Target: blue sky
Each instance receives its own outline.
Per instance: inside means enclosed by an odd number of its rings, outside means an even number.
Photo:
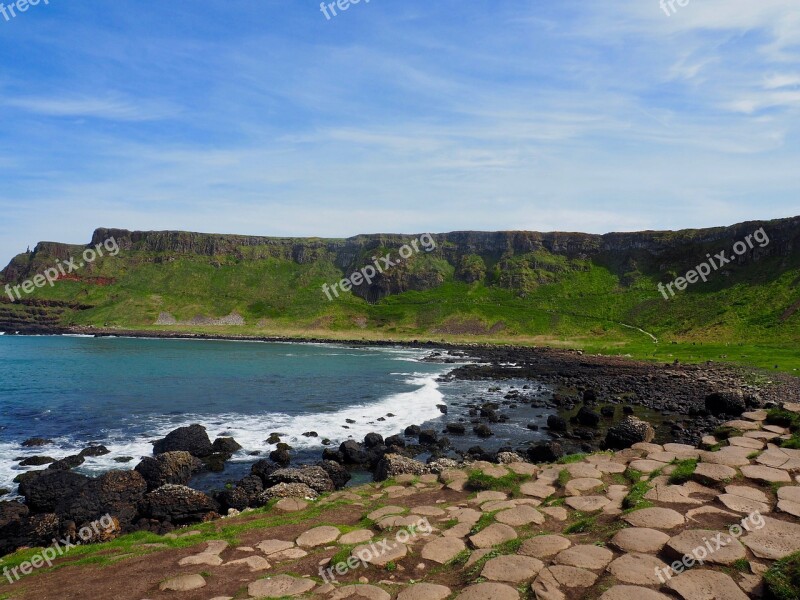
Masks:
[[[708,226],[800,214],[800,60],[800,13],[790,0],[693,0],[667,17],[656,0],[575,1],[473,0],[365,0],[328,21],[314,0],[179,0],[43,1],[0,25],[0,263],[42,239],[85,244],[96,226],[292,236],[351,236],[359,233],[518,229],[597,232]]]

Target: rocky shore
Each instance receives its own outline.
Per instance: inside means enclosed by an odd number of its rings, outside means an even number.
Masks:
[[[624,450],[566,456],[551,464],[534,464],[513,452],[497,454],[498,463],[438,459],[426,464],[395,454],[383,455],[380,472],[391,479],[335,492],[337,468],[274,469],[262,464],[252,477],[279,489],[260,510],[231,511],[229,518],[173,531],[162,536],[135,538],[123,546],[100,546],[92,565],[65,557],[53,568],[9,584],[0,581],[0,595],[15,600],[46,598],[113,600],[167,599],[218,600],[310,597],[326,599],[418,600],[579,600],[697,600],[796,599],[800,590],[796,576],[800,562],[800,404],[786,402],[781,408],[749,410],[724,424],[716,436],[705,436],[699,447],[674,443],[639,442]],[[172,448],[191,440],[210,450],[196,428],[166,438],[152,464],[131,473],[124,485],[109,474],[95,490],[117,495],[139,480],[140,509],[157,522],[165,497],[184,497],[180,516],[173,506],[168,515],[189,521],[204,521],[219,500],[198,501],[186,487],[170,483],[159,485],[168,473],[154,464],[192,455]],[[11,520],[11,503],[4,503],[0,520],[5,534]]]
[[[276,497],[314,498],[346,487],[354,472],[369,472],[377,482],[401,475],[420,475],[431,469],[455,468],[465,462],[482,461],[497,464],[520,458],[536,463],[555,462],[577,452],[626,449],[638,443],[682,443],[697,446],[705,436],[729,434],[725,423],[749,411],[778,408],[783,402],[800,398],[795,378],[778,376],[757,386],[747,382],[748,372],[712,365],[657,365],[609,357],[587,356],[580,352],[522,348],[461,347],[434,351],[424,360],[448,363],[471,363],[455,369],[444,378],[487,382],[486,394],[478,400],[465,400],[457,418],[448,416],[449,407],[441,407],[445,417],[439,429],[411,425],[387,439],[373,432],[361,440],[350,439],[337,446],[325,446],[319,461],[292,467],[292,448],[275,432],[265,441],[275,449],[252,465],[249,474],[210,494],[189,487],[194,477],[205,471],[220,471],[241,446],[232,438],[211,439],[200,424],[179,428],[154,444],[153,456],[143,458],[133,470],[112,471],[94,479],[72,471],[88,457],[107,453],[103,446],[88,447],[79,454],[55,461],[45,456],[26,458],[26,466],[45,465],[45,469],[23,472],[17,479],[23,501],[0,502],[0,555],[22,547],[45,545],[54,537],[69,536],[107,513],[114,518],[114,529],[103,534],[102,539],[138,530],[164,534],[180,527],[266,506]],[[494,428],[512,418],[519,405],[553,410],[541,428],[547,433],[546,441],[507,443],[488,451],[479,441],[495,437]],[[518,387],[502,387],[507,380],[542,382]],[[33,438],[24,444],[45,447],[49,441]],[[467,447],[453,443],[466,437],[477,442]],[[550,395],[539,394],[543,384],[553,391]],[[540,425],[529,423],[529,429],[540,429]]]

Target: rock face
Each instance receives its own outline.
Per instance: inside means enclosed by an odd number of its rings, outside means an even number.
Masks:
[[[655,436],[655,432],[653,428],[650,424],[635,417],[629,416],[618,424],[608,429],[605,442],[607,447],[611,449],[625,449],[637,443],[651,443]]]
[[[428,468],[425,464],[397,454],[387,454],[379,462],[374,475],[376,481],[383,481],[397,476],[402,474],[421,475],[428,472]]]
[[[145,495],[140,504],[140,512],[144,517],[170,523],[174,525],[180,525],[205,521],[218,515],[216,514],[218,507],[210,497],[203,493],[184,486],[168,484]]]
[[[166,484],[187,485],[192,476],[201,470],[202,462],[187,451],[171,451],[158,455],[154,458],[148,457],[144,458],[135,469],[144,478],[150,491],[154,490]]]
[[[137,516],[138,505],[147,491],[147,483],[137,471],[110,471],[91,481],[66,497],[58,505],[55,512],[63,518],[73,520],[78,526],[98,520],[106,514],[114,516],[123,529],[129,528]]]
[[[88,484],[89,480],[86,476],[67,471],[53,470],[45,470],[21,482],[19,488],[19,493],[25,497],[26,504],[32,512],[39,513],[54,512],[56,508],[63,499],[76,493],[79,489]]]
[[[344,488],[350,480],[353,477],[347,469],[337,462],[324,460],[316,465],[325,470],[328,475],[331,479],[334,485],[337,490]]]
[[[712,393],[706,397],[705,402],[706,411],[716,416],[724,415],[735,416],[739,416],[748,409],[746,403],[742,390],[731,389]]]
[[[153,451],[155,455],[176,451],[184,451],[198,458],[206,457],[214,453],[213,447],[205,428],[197,423],[189,426],[179,428],[171,432],[163,439],[156,442]]]

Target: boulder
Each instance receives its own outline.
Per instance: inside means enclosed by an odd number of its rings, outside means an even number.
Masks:
[[[420,427],[416,425],[411,425],[406,427],[403,434],[407,437],[418,437],[421,431]]]
[[[398,454],[386,454],[378,464],[374,474],[375,481],[383,481],[397,476],[403,474],[421,475],[429,472],[429,468],[425,464]]]
[[[287,467],[291,461],[291,457],[287,449],[283,448],[279,448],[270,452],[269,458],[275,463],[281,467]]]
[[[50,445],[54,443],[53,440],[37,437],[33,437],[35,438],[30,438],[22,442],[22,447],[41,447],[46,445]]]
[[[610,427],[606,435],[605,444],[607,448],[618,450],[628,448],[637,443],[649,443],[655,438],[655,432],[653,428],[650,424],[630,415],[618,424]]]
[[[50,464],[48,468],[50,470],[58,470],[67,471],[79,466],[85,462],[84,456],[78,455],[72,455],[60,460],[58,460]]]
[[[739,416],[748,409],[747,404],[744,396],[741,390],[733,389],[728,389],[709,394],[705,399],[705,406],[707,411],[716,416],[724,415]]]
[[[494,435],[490,428],[485,424],[478,424],[473,428],[473,432],[480,438],[488,438]]]
[[[332,481],[336,489],[339,490],[345,487],[352,477],[352,476],[348,470],[337,462],[331,461],[322,461],[316,465],[327,471],[326,472]]]
[[[419,433],[419,443],[422,445],[436,445],[439,441],[437,433],[433,430],[429,429],[427,430],[421,430]]]
[[[184,451],[189,453],[193,456],[200,458],[210,455],[214,452],[212,444],[205,428],[197,423],[189,426],[179,428],[171,432],[164,438],[154,443],[154,449],[153,451],[156,455],[174,451]]]
[[[596,427],[599,423],[601,418],[599,414],[583,405],[576,415],[576,419],[579,424],[589,427]]]
[[[334,491],[336,488],[331,478],[323,467],[316,466],[304,466],[300,468],[279,469],[271,473],[265,480],[265,487],[268,488],[276,485],[280,483],[299,483],[304,484],[318,493],[324,493]]]
[[[553,462],[564,456],[565,453],[562,446],[557,442],[551,441],[549,442],[544,442],[533,445],[527,449],[527,455],[529,460],[534,463],[545,462]]]
[[[83,475],[62,470],[48,470],[38,472],[20,483],[19,492],[25,499],[27,505],[33,513],[53,513],[62,499],[75,493],[89,482],[89,478]]]
[[[382,436],[376,433],[370,433],[365,436],[364,441],[364,445],[368,448],[372,448],[376,446],[384,444],[384,440]]]
[[[466,426],[461,423],[447,423],[446,428],[447,432],[452,434],[459,435],[464,435],[466,432]]]
[[[251,466],[251,474],[260,478],[264,482],[271,473],[280,468],[280,466],[269,460],[264,459],[258,461]]]
[[[347,440],[340,445],[339,450],[342,456],[344,464],[360,465],[366,463],[368,459],[366,454],[363,449],[362,445],[353,440]]]
[[[103,445],[94,445],[86,448],[79,453],[80,456],[85,457],[94,457],[103,456],[108,454],[111,452]]]
[[[139,506],[140,512],[144,517],[170,523],[174,525],[181,525],[206,521],[219,516],[217,512],[219,507],[215,501],[204,493],[179,485],[167,484],[145,495]]]
[[[262,506],[266,504],[274,498],[292,498],[315,499],[319,496],[315,491],[306,485],[301,483],[280,483],[265,490],[257,497],[257,506]]]
[[[117,519],[117,524],[123,529],[128,529],[137,516],[138,504],[143,498],[148,489],[147,484],[142,475],[135,471],[110,471],[94,479],[89,480],[88,483],[64,498],[57,506],[55,512],[60,518],[74,521],[78,528],[99,519],[107,514]]]
[[[567,421],[562,417],[558,415],[553,414],[548,416],[547,422],[547,426],[551,431],[555,431],[560,432],[566,431],[567,427]]]
[[[212,449],[214,453],[226,454],[230,456],[242,449],[242,446],[231,437],[220,437],[215,440],[212,445]]]
[[[202,469],[202,461],[185,451],[173,451],[157,455],[155,458],[149,457],[144,458],[134,469],[147,481],[148,490],[152,491],[166,484],[187,485],[191,477]]]
[[[4,556],[16,550],[22,543],[21,536],[24,525],[30,512],[27,506],[19,502],[0,502],[0,556]]]
[[[400,434],[388,437],[384,440],[384,443],[390,451],[393,448],[405,448],[406,444],[405,439]]]

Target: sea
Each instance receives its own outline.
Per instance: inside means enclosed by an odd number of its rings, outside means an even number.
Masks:
[[[233,437],[243,447],[220,473],[207,473],[191,483],[195,487],[212,490],[246,475],[252,462],[267,457],[274,446],[265,442],[273,431],[292,447],[293,461],[311,463],[320,459],[326,437],[333,448],[349,438],[361,441],[370,431],[386,436],[400,433],[411,424],[442,431],[448,421],[469,421],[468,408],[490,400],[502,402],[507,391],[527,385],[530,393],[545,396],[551,392],[535,382],[516,380],[497,382],[452,380],[445,375],[459,365],[423,361],[432,349],[324,344],[74,336],[28,336],[0,335],[0,489],[7,489],[6,500],[17,494],[13,479],[23,471],[46,467],[23,467],[19,463],[27,457],[44,455],[56,459],[76,454],[89,445],[103,444],[111,453],[89,458],[76,471],[93,476],[112,469],[131,469],[145,456],[152,456],[152,443],[178,427],[198,423],[206,427],[212,441],[219,436]],[[528,430],[527,423],[545,423],[550,411],[523,403],[514,407],[509,422],[492,425],[496,436],[482,441],[472,435],[451,437],[455,448],[465,449],[478,444],[489,450],[545,438],[545,433]],[[52,445],[25,449],[21,443],[32,436],[54,440]],[[317,438],[302,435],[316,431]]]

